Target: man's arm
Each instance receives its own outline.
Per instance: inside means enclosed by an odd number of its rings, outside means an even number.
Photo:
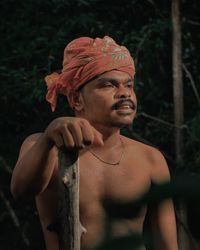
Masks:
[[[43,191],[48,185],[52,176],[54,169],[57,165],[57,148],[47,140],[43,133],[39,134],[34,134],[25,139],[21,147],[18,160],[15,167],[13,171],[11,182],[11,191],[15,199],[25,199],[33,197],[37,195]]]
[[[51,182],[52,179],[55,175],[58,169],[58,148],[64,145],[67,149],[76,147],[80,148],[84,146],[84,143],[88,145],[90,144],[103,145],[101,134],[93,127],[90,124],[87,120],[81,118],[67,117],[60,117],[51,122],[43,134],[35,134],[27,138],[22,145],[19,156],[19,158],[14,169],[11,182],[11,191],[15,199],[25,199],[33,197],[39,194],[45,190]]]
[[[177,235],[176,222],[174,209],[173,202],[171,199],[164,199],[159,203],[155,206],[155,210],[150,214],[152,214],[152,218],[151,219],[154,238],[155,248],[157,250],[178,250]],[[164,158],[160,152],[156,150],[153,153],[152,177],[152,182],[157,185],[165,183],[170,181],[170,175],[168,167],[166,162]]]

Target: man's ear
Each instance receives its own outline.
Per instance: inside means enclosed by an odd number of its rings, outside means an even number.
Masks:
[[[77,91],[70,91],[68,95],[68,101],[70,105],[73,110],[79,112],[83,110],[83,100],[81,92]]]

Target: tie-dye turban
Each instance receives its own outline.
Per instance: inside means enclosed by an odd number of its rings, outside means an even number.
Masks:
[[[101,74],[115,69],[127,73],[133,78],[135,71],[134,63],[132,58],[128,50],[123,46],[118,45],[111,37],[105,36],[106,37],[93,39],[88,37],[82,37],[74,40],[67,45],[64,51],[63,68],[60,74],[55,72],[45,77],[45,81],[48,87],[48,91],[46,96],[46,100],[51,104],[52,111],[54,111],[56,107],[57,101],[57,96],[59,93],[68,96],[68,93],[72,90],[77,90],[81,86],[96,76]]]

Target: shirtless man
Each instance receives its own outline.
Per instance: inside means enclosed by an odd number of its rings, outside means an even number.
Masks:
[[[64,52],[63,70],[60,74],[54,73],[45,78],[48,87],[47,100],[51,105],[53,111],[55,110],[57,98],[57,92],[67,96],[69,103],[75,113],[75,117],[61,117],[52,121],[43,133],[30,135],[23,143],[20,152],[19,158],[14,169],[11,184],[11,190],[15,199],[27,199],[31,197],[36,197],[36,202],[44,234],[47,250],[59,250],[58,244],[57,233],[48,231],[47,226],[55,220],[58,192],[58,148],[64,145],[68,149],[79,148],[80,194],[80,221],[87,231],[81,236],[81,247],[87,250],[93,250],[102,242],[105,236],[106,213],[103,201],[116,202],[126,202],[138,199],[148,192],[152,182],[157,184],[168,181],[170,177],[168,167],[161,153],[156,149],[139,142],[120,135],[120,128],[126,125],[131,124],[135,116],[137,103],[134,91],[134,76],[135,70],[133,60],[129,52],[125,47],[117,45],[112,38],[106,36],[102,39],[98,38],[94,39],[85,37],[76,39],[68,44]],[[160,250],[177,250],[176,224],[172,200],[165,200],[153,211],[153,229],[160,242],[155,249]],[[131,233],[142,234],[147,207],[143,206],[140,211],[134,219],[123,219],[112,224],[111,229],[111,236],[124,236]]]

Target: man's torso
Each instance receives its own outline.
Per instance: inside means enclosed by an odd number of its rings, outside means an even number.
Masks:
[[[151,169],[152,165],[149,147],[145,145],[127,138],[123,137],[124,147],[124,154],[119,165],[114,166],[103,163],[92,155],[89,151],[84,150],[80,153],[79,158],[80,186],[80,217],[81,223],[87,232],[82,234],[81,245],[84,249],[93,249],[105,239],[108,233],[113,237],[117,237],[132,234],[141,234],[143,229],[143,224],[146,211],[146,206],[133,206],[133,218],[126,218],[114,220],[109,226],[109,231],[106,232],[109,215],[106,210],[106,204],[110,205],[121,202],[137,201],[147,193],[151,184]],[[53,250],[58,249],[56,244],[53,243],[57,241],[57,237],[51,233],[45,228],[54,221],[57,201],[57,190],[53,188],[46,191],[36,199],[42,225],[47,244],[47,250]]]

